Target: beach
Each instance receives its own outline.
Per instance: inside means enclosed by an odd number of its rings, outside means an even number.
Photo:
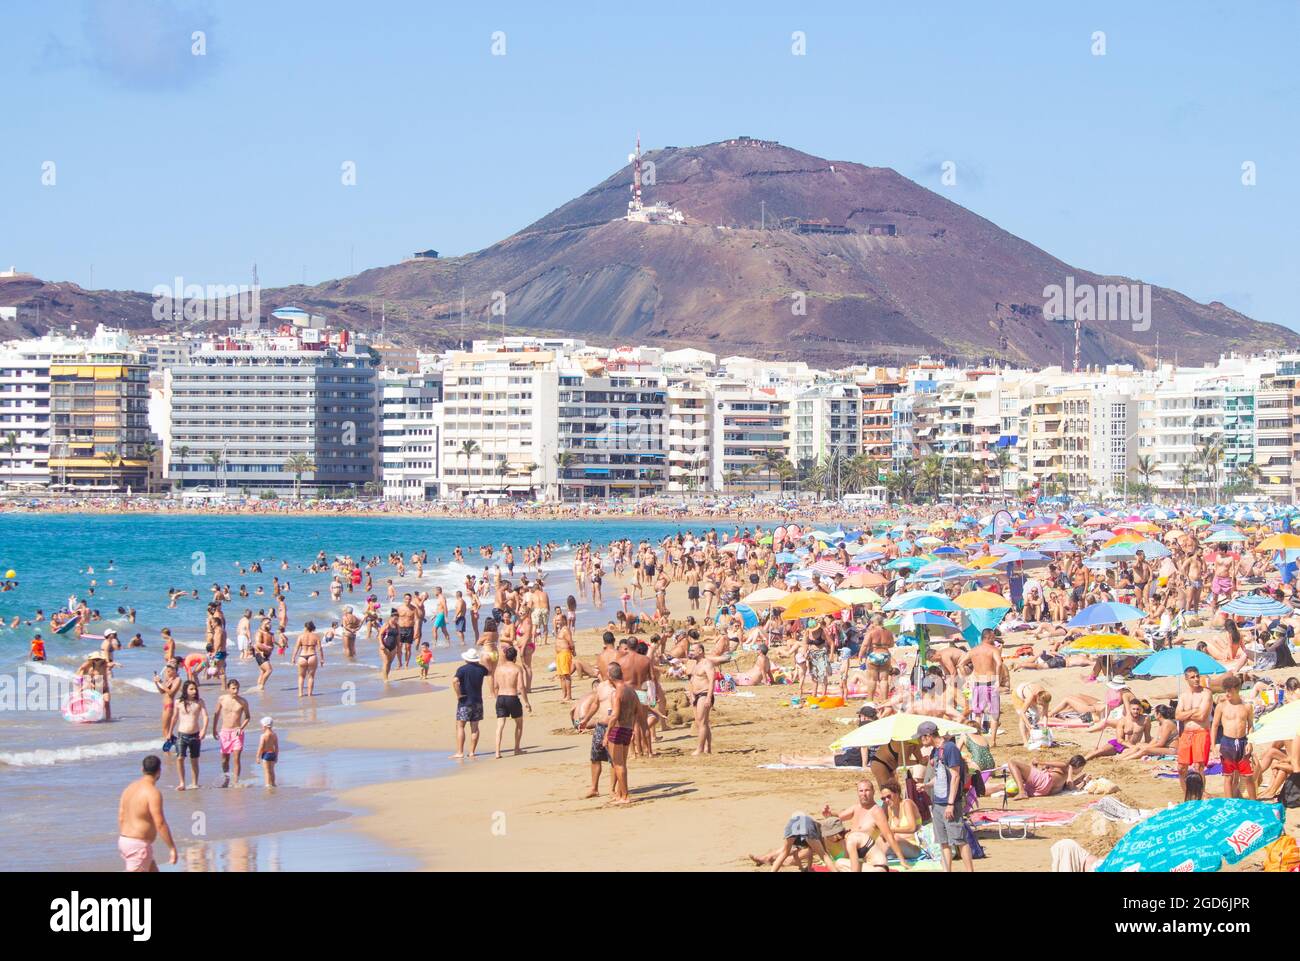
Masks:
[[[615,809],[605,798],[587,799],[589,735],[574,731],[552,675],[539,674],[532,700],[537,712],[526,717],[524,756],[492,757],[493,719],[485,719],[477,758],[456,763],[454,770],[434,778],[394,780],[342,793],[342,801],[359,810],[354,825],[388,846],[404,850],[428,870],[544,871],[549,870],[756,871],[747,854],[766,852],[779,845],[781,827],[794,811],[818,812],[825,803],[837,810],[851,800],[860,770],[765,770],[784,753],[825,754],[830,742],[844,733],[857,705],[829,711],[790,708],[788,686],[757,687],[719,699],[714,712],[715,747],[713,756],[691,757],[696,738],[687,726],[665,732],[653,758],[633,758],[630,768],[631,807]],[[368,719],[312,730],[299,736],[308,745],[379,750],[403,744],[452,753],[455,699],[447,685],[455,663],[435,666],[430,690],[411,673],[397,678],[393,691],[414,690],[382,701]],[[1000,839],[995,826],[978,831],[989,859],[977,863],[979,870],[1047,872],[1052,842],[1072,837],[1094,854],[1105,854],[1130,825],[1110,821],[1086,807],[1098,798],[1081,793],[1033,800],[1033,810],[1082,812],[1071,825],[1039,827],[1027,840]],[[1162,808],[1173,799],[1169,780],[1155,778],[1155,765],[1100,758],[1092,767],[1119,786],[1118,799],[1140,809]],[[1054,692],[1097,693],[1075,669],[1014,673],[1013,684],[1030,674],[1047,676]],[[1079,730],[1061,730],[1059,746],[1042,752],[1045,757],[1062,761],[1097,738]],[[1136,694],[1153,699],[1175,693],[1173,679],[1133,682]],[[998,756],[1024,751],[1010,711],[1004,711],[1006,736]],[[598,629],[580,631],[579,655],[592,656],[601,648]],[[676,717],[686,720],[681,681],[665,684]],[[669,596],[672,610],[685,610],[685,588],[674,584]],[[1233,867],[1239,870],[1258,868],[1260,856]],[[1218,795],[1220,778],[1210,777],[1210,793]],[[1294,668],[1278,676],[1300,676]],[[608,790],[608,769],[601,786]]]

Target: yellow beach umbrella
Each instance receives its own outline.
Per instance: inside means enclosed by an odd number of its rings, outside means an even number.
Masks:
[[[1131,654],[1150,654],[1152,649],[1140,641],[1127,635],[1110,633],[1100,633],[1087,635],[1063,647],[1061,653],[1093,654],[1100,655],[1121,656]]]
[[[810,591],[811,592],[801,592],[791,600],[782,614],[782,620],[796,620],[836,613],[851,606],[848,602],[823,593]]]
[[[922,722],[930,721],[935,723],[941,735],[945,736],[974,733],[974,728],[937,717],[907,713],[901,713],[879,719],[857,728],[831,744],[832,752],[851,747],[867,747],[883,745],[893,741],[904,741],[917,739],[917,729]]]
[[[1294,701],[1262,716],[1258,725],[1247,738],[1250,743],[1259,744],[1290,740],[1300,733],[1300,701]]]
[[[976,558],[968,562],[966,566],[979,569],[986,568],[996,564],[998,557],[989,555]]]
[[[1258,544],[1258,549],[1267,551],[1300,549],[1300,535],[1289,533],[1279,533],[1265,539]]]
[[[980,590],[972,590],[964,593],[954,598],[954,602],[962,608],[987,610],[992,609],[1009,608],[1013,606],[1011,602],[1001,595],[990,591]]]
[[[1127,543],[1139,543],[1147,539],[1147,538],[1138,533],[1122,533],[1106,541],[1102,546],[1104,548]]]

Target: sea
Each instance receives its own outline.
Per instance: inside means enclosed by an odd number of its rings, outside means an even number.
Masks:
[[[387,849],[349,826],[353,811],[338,799],[339,792],[383,781],[430,777],[455,770],[447,754],[405,745],[386,751],[313,749],[293,743],[295,729],[361,719],[369,701],[412,693],[411,684],[382,685],[375,645],[359,637],[357,661],[348,663],[334,643],[317,678],[317,697],[298,699],[295,669],[277,653],[268,689],[257,694],[255,664],[236,655],[235,626],[244,609],[272,609],[271,577],[286,581],[291,639],[309,617],[322,629],[340,617],[342,604],[362,602],[363,593],[345,594],[338,605],[329,598],[330,573],[304,574],[319,552],[385,561],[373,570],[374,591],[386,607],[386,580],[392,577],[399,591],[440,585],[451,594],[485,566],[477,547],[513,545],[519,575],[525,545],[558,545],[544,571],[552,603],[562,603],[573,590],[572,552],[586,541],[600,548],[617,538],[658,540],[679,530],[705,530],[708,525],[627,519],[568,521],[380,517],[0,514],[0,574],[12,573],[18,587],[0,594],[0,839],[6,870],[121,870],[116,848],[118,796],[149,752],[164,757],[162,780],[167,815],[182,854],[175,870],[409,869],[417,866],[400,850]],[[210,738],[204,741],[200,791],[177,792],[173,756],[161,754],[161,703],[151,678],[162,666],[160,630],[171,627],[181,655],[203,649],[204,613],[214,583],[232,587],[232,601],[225,605],[230,634],[229,675],[240,679],[252,713],[241,788],[222,790],[218,750]],[[115,655],[111,723],[78,723],[65,719],[62,701],[78,666],[99,641],[51,634],[47,620],[72,598],[83,598],[103,616],[88,629],[95,635],[115,626],[124,646]],[[254,753],[260,717],[272,715],[282,744],[275,792],[264,789]],[[609,577],[603,609],[579,600],[579,628],[613,617],[620,594]],[[409,566],[403,579],[385,562],[390,552],[429,551],[423,579]],[[46,640],[47,662],[29,660],[34,626]],[[461,652],[453,634],[453,647],[434,649],[437,660],[454,660]],[[220,692],[210,680],[201,691],[211,711]],[[171,589],[199,592],[168,608]],[[147,646],[130,650],[125,645],[138,630]],[[28,625],[38,608],[44,611],[46,624]],[[264,574],[240,575],[259,560]],[[458,545],[467,563],[452,561]]]

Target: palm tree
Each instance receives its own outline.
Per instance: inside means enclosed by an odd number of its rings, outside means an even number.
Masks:
[[[1159,471],[1159,466],[1154,457],[1150,455],[1139,455],[1136,460],[1135,468],[1137,472],[1143,479],[1144,484],[1150,488],[1150,478]]]
[[[214,450],[205,455],[204,460],[213,467],[214,477],[220,487],[221,473],[221,468],[224,462],[224,455],[222,451]]]
[[[757,464],[747,464],[740,470],[740,479],[747,487],[750,479],[757,473],[762,472],[762,467]],[[755,493],[751,488],[751,498]]]
[[[1182,464],[1180,470],[1180,478],[1182,486],[1184,501],[1188,498],[1191,482],[1197,472],[1195,465],[1190,461]]]
[[[1000,498],[1005,499],[1005,488],[1006,474],[1010,467],[1013,461],[1011,453],[1006,447],[999,449],[996,454],[994,460],[998,475],[998,485]]]
[[[121,465],[123,461],[121,456],[115,451],[107,451],[101,455],[109,470],[109,483],[110,489],[116,489],[116,484],[115,469]]]
[[[14,431],[10,431],[5,434],[3,444],[9,454],[9,470],[12,483],[12,477],[15,471],[14,456],[18,447],[18,440],[17,435]]]
[[[1196,458],[1205,468],[1209,485],[1209,494],[1212,499],[1215,495],[1215,489],[1217,485],[1219,466],[1224,457],[1225,448],[1220,435],[1216,435],[1205,441],[1197,453]]]
[[[554,460],[556,467],[556,500],[562,500],[564,472],[574,464],[577,460],[576,455],[570,451],[560,451],[554,455]]]
[[[295,480],[294,495],[296,501],[300,498],[301,479],[303,474],[316,471],[316,467],[309,454],[299,452],[291,455],[284,463],[283,469],[294,474]]]
[[[175,458],[183,468],[186,458],[189,456],[191,448],[187,445],[180,445],[175,448]],[[181,487],[183,488],[184,482],[183,470],[179,472],[182,476],[179,478]]]
[[[780,471],[782,465],[788,463],[788,459],[784,451],[777,449],[766,449],[761,456],[760,468],[768,477],[768,489],[770,490],[772,477]]]
[[[139,454],[146,462],[145,487],[146,493],[152,493],[152,472],[153,460],[160,449],[151,443],[144,443],[139,449]]]
[[[541,465],[539,465],[534,462],[530,462],[525,468],[530,484],[530,494],[534,495],[534,499],[536,493],[533,475],[540,469]]]
[[[935,453],[927,456],[922,460],[920,468],[920,481],[922,488],[927,490],[937,501],[944,470],[943,458]]]

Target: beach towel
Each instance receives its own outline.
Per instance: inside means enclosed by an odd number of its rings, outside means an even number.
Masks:
[[[792,765],[776,763],[758,765],[759,769],[788,771],[809,770],[819,770],[830,771],[834,770],[855,771],[863,771],[869,769],[858,766],[847,766],[803,765]]]
[[[1207,766],[1203,772],[1205,776],[1223,775],[1222,763],[1216,762]],[[1158,778],[1162,778],[1166,779],[1171,778],[1177,779],[1178,775],[1176,771],[1157,771],[1154,776]]]
[[[1091,810],[1111,821],[1122,823],[1136,823],[1148,817],[1154,812],[1150,810],[1139,809],[1127,804],[1112,796],[1106,796],[1088,806],[1085,810]]]
[[[970,813],[970,821],[975,825],[994,824],[1005,819],[1031,819],[1041,826],[1062,826],[1070,824],[1082,814],[1082,810],[1077,811],[1014,808],[1005,810],[982,810]]]
[[[1068,718],[1049,718],[1048,723],[1050,727],[1059,728],[1071,728],[1076,729],[1090,727],[1089,723],[1081,720]]]

